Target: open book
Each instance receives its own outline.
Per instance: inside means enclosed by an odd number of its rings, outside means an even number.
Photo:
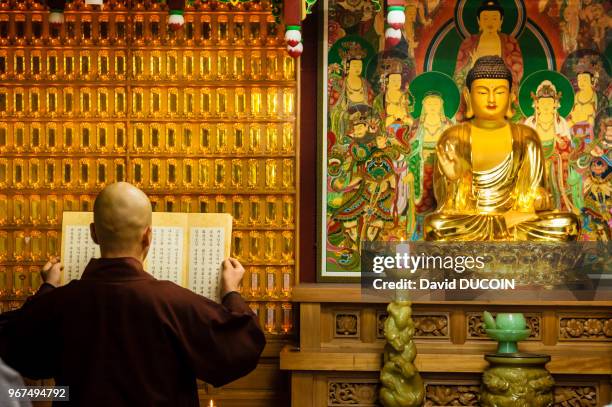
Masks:
[[[152,244],[144,265],[145,270],[159,280],[168,280],[215,301],[220,302],[220,273],[222,261],[230,255],[232,216],[224,213],[176,213],[154,212],[152,220],[153,228]],[[99,246],[94,243],[90,236],[89,226],[93,219],[93,212],[63,212],[62,226],[61,259],[64,266],[62,277],[63,284],[80,277],[91,257],[100,257]]]

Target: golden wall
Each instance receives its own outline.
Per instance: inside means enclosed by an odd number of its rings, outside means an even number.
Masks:
[[[184,28],[175,32],[167,27],[167,11],[155,2],[109,1],[102,10],[76,2],[68,3],[63,26],[55,27],[48,25],[48,12],[35,2],[19,2],[21,10],[0,2],[0,57],[0,296],[3,310],[14,308],[40,285],[39,268],[50,256],[59,255],[62,211],[91,210],[96,193],[109,182],[128,181],[142,188],[150,197],[155,211],[208,212],[228,212],[234,216],[233,253],[247,268],[243,291],[268,334],[281,337],[292,332],[292,309],[289,300],[295,273],[297,191],[296,187],[297,99],[296,62],[285,53],[282,37],[284,30],[274,22],[268,3],[232,6],[219,4],[214,8],[199,2],[187,9]]]

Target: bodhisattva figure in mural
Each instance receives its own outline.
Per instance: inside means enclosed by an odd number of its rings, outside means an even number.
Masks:
[[[404,68],[403,62],[398,59],[391,59],[383,61],[382,72],[380,72],[382,84],[382,92],[375,97],[374,102],[374,107],[380,114],[384,120],[385,128],[391,128],[390,130],[395,134],[401,127],[408,128],[412,125],[413,120],[410,114],[412,108],[407,81],[403,74]]]
[[[512,74],[499,56],[488,56],[479,58],[467,75],[464,95],[467,105],[466,116],[470,121],[449,128],[442,135],[436,146],[436,165],[434,175],[434,188],[438,209],[424,220],[425,240],[495,241],[535,240],[542,241],[574,241],[580,234],[580,224],[576,215],[552,210],[551,199],[545,187],[545,171],[544,158],[539,137],[534,130],[526,126],[509,122],[507,118],[511,115]]]
[[[501,57],[506,65],[510,70],[512,75],[512,89],[517,90],[523,74],[523,60],[521,51],[517,40],[511,36],[501,32],[504,15],[504,11],[497,0],[485,0],[477,10],[477,18],[479,29],[479,33],[466,38],[461,44],[457,58],[457,63],[455,69],[454,78],[459,86],[463,86],[468,72],[480,57],[492,55]]]
[[[409,169],[412,176],[411,180],[410,189],[415,207],[416,218],[409,227],[408,235],[418,239],[422,237],[422,224],[424,216],[435,209],[435,200],[433,192],[433,175],[435,152],[435,147],[440,136],[444,131],[453,124],[445,115],[444,106],[444,101],[441,94],[436,92],[428,92],[423,99],[421,114],[414,126],[414,130],[410,138]]]
[[[363,49],[358,42],[347,41],[339,51],[339,54],[342,59],[344,78],[338,83],[332,84],[335,86],[330,93],[330,99],[329,103],[330,109],[331,125],[330,129],[339,137],[347,133],[348,119],[347,113],[351,106],[358,105],[371,105],[373,97],[373,93],[368,82],[363,76],[364,64],[363,60],[367,55],[367,51]]]
[[[563,19],[561,23],[562,37],[562,45],[565,52],[570,53],[576,51],[580,25],[580,0],[570,0],[564,9],[562,15]]]
[[[331,215],[331,220],[328,226],[328,237],[331,243],[340,248],[355,252],[359,250],[361,241],[374,241],[385,228],[392,228],[397,220],[396,197],[397,178],[394,169],[394,164],[402,154],[406,154],[406,149],[396,140],[388,138],[374,123],[371,109],[366,105],[356,105],[349,108],[350,129],[348,136],[350,140],[349,144],[341,146],[331,153],[328,169],[330,179],[328,191],[328,204]]]
[[[414,51],[419,44],[416,40],[416,33],[415,26],[417,22],[426,27],[431,24],[431,20],[425,15],[425,5],[420,1],[408,1],[405,5],[405,13],[404,34],[409,46],[408,47],[409,56],[414,58]]]
[[[544,80],[537,88],[536,93],[530,92],[533,100],[534,114],[525,120],[524,124],[536,130],[541,143],[545,161],[545,171],[546,181],[552,195],[554,208],[570,209],[575,213],[580,213],[572,204],[567,194],[565,183],[569,170],[569,156],[571,152],[571,138],[569,126],[566,121],[558,112],[560,106],[561,92],[558,92],[554,84],[548,80]]]
[[[574,106],[567,119],[569,125],[571,129],[572,136],[576,145],[580,151],[584,150],[585,145],[593,141],[594,137],[594,130],[595,118],[597,114],[598,103],[597,88],[597,71],[594,66],[590,63],[588,57],[578,63],[576,70],[577,74],[576,79],[577,90],[575,94]]]

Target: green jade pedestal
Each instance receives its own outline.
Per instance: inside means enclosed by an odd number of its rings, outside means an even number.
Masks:
[[[487,334],[499,342],[496,354],[486,354],[485,358],[490,364],[483,374],[480,399],[480,406],[485,407],[553,407],[553,395],[554,379],[544,366],[551,360],[549,355],[530,354],[518,352],[517,342],[526,339],[529,335],[531,329],[526,329],[525,317],[521,314],[498,314],[496,321],[490,313],[485,311],[484,318]]]

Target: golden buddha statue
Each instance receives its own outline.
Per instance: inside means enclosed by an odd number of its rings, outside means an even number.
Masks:
[[[526,126],[509,122],[507,118],[512,116],[511,101],[512,74],[499,56],[485,56],[478,59],[467,75],[464,96],[467,106],[466,122],[451,127],[442,134],[436,146],[436,163],[434,171],[434,191],[437,202],[437,210],[425,219],[424,229],[425,239],[432,241],[569,241],[576,240],[580,231],[580,224],[577,215],[553,210],[546,183],[544,158],[540,141],[536,131]]]

